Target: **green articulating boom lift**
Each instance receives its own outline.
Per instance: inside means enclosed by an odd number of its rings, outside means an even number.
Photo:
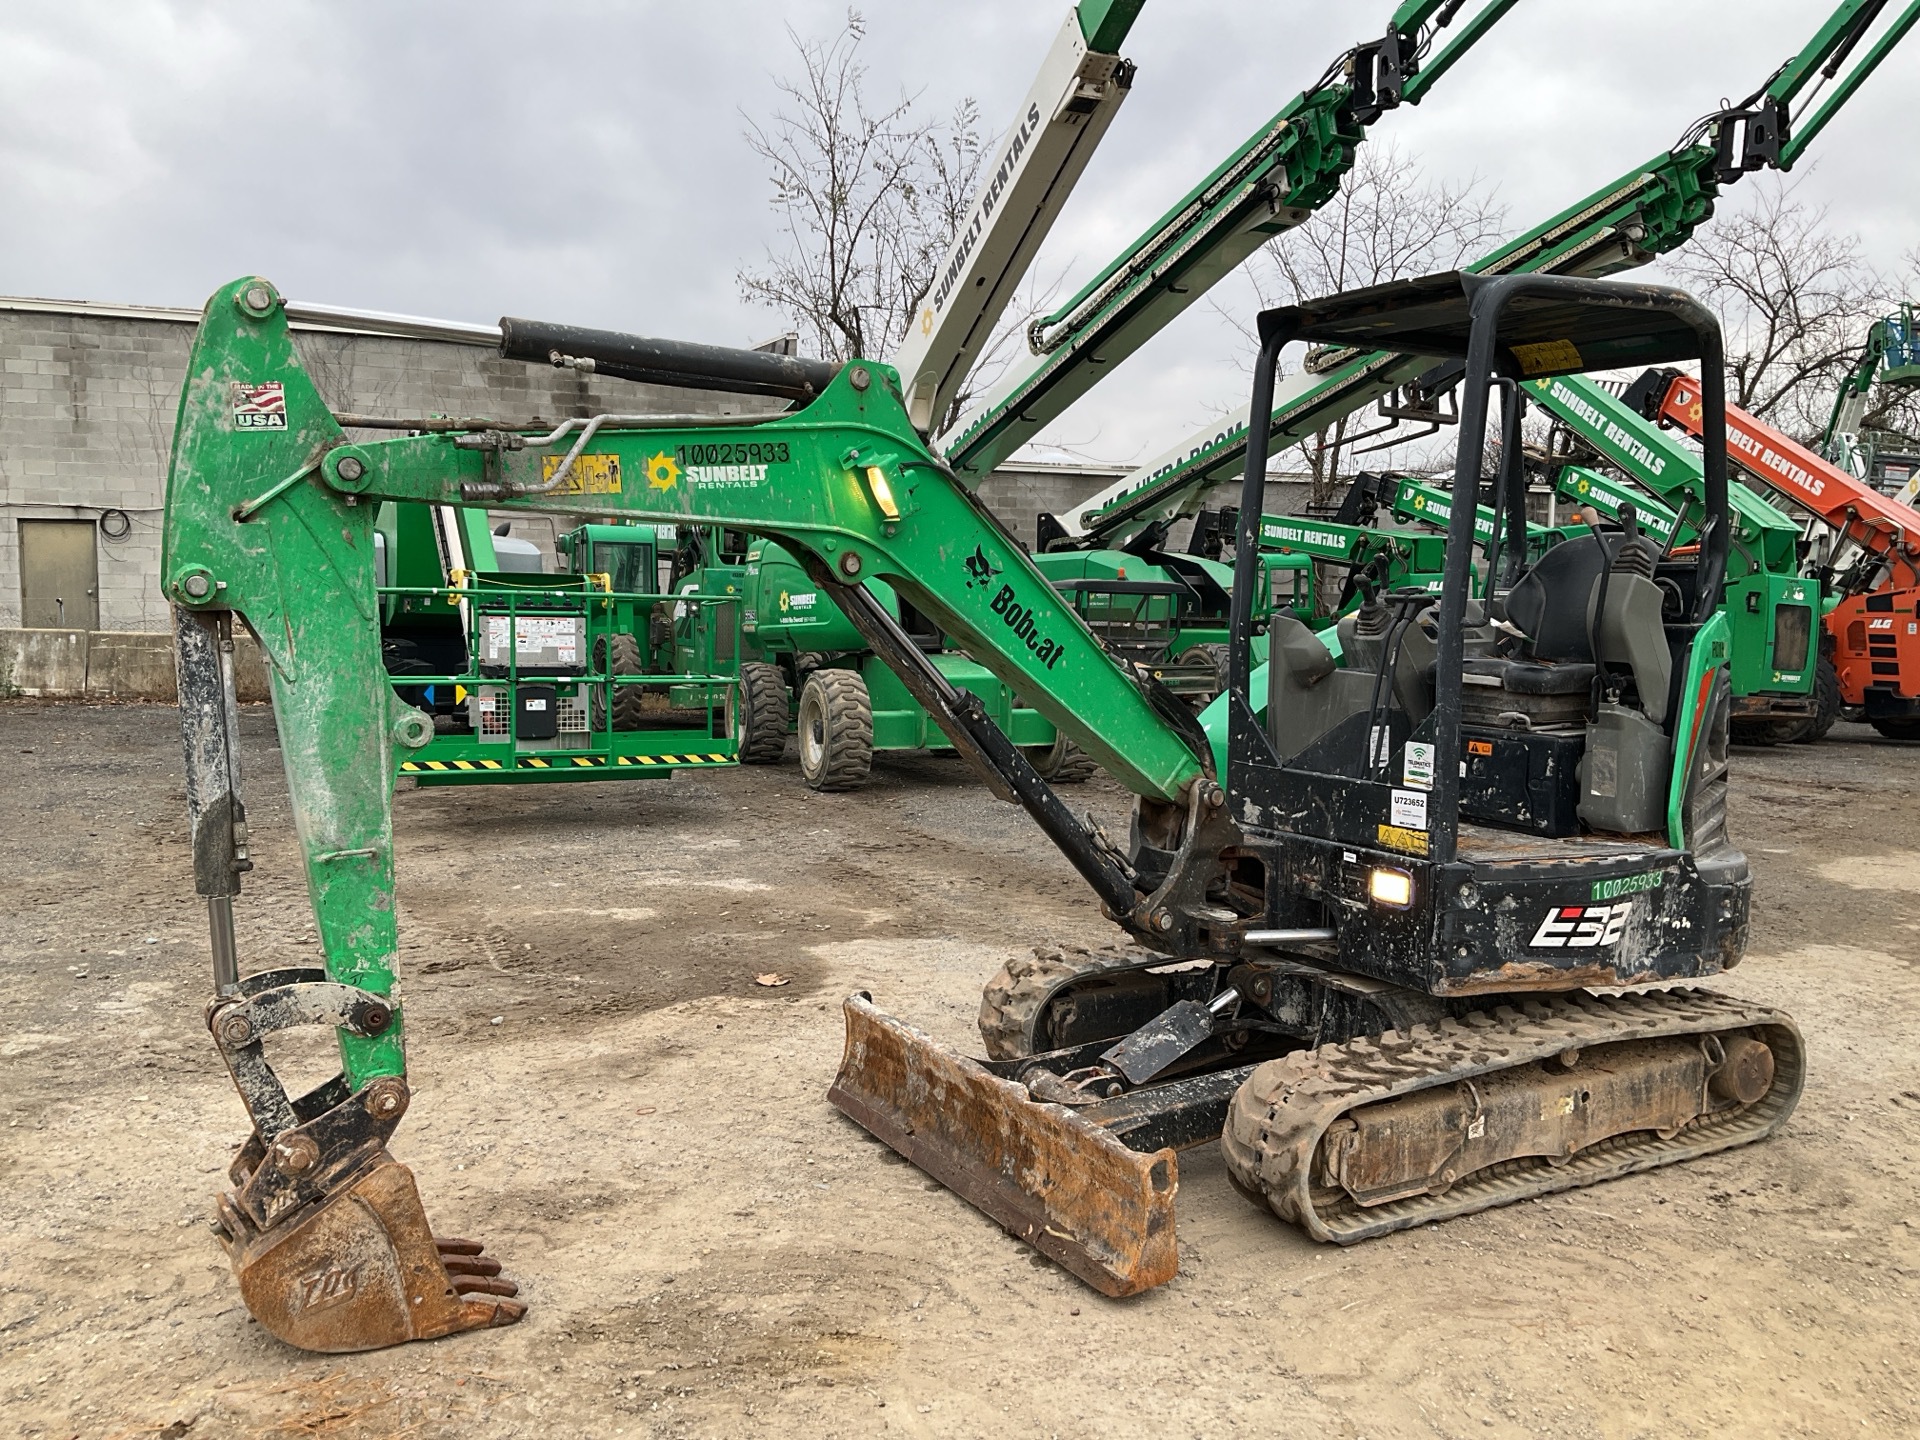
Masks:
[[[1839,388],[1817,450],[1829,461],[1909,505],[1920,495],[1920,465],[1911,454],[1897,457],[1905,472],[1888,483],[1886,459],[1876,438],[1865,432],[1871,394],[1876,384],[1906,390],[1920,385],[1920,327],[1912,302],[1906,302],[1894,313],[1883,317],[1872,325],[1860,355]]]
[[[308,1350],[360,1350],[518,1320],[525,1308],[479,1244],[434,1236],[410,1172],[387,1148],[410,1101],[398,976],[390,756],[429,739],[428,717],[398,700],[381,661],[374,542],[378,505],[389,501],[747,530],[787,547],[1001,795],[1023,806],[1140,950],[1081,968],[1011,966],[987,985],[981,1016],[988,1060],[965,1060],[855,994],[833,1103],[1040,1250],[1109,1295],[1139,1292],[1176,1272],[1177,1149],[1219,1138],[1235,1183],[1315,1237],[1344,1242],[1719,1151],[1773,1133],[1803,1086],[1803,1045],[1787,1015],[1721,994],[1670,986],[1729,968],[1746,948],[1750,877],[1726,829],[1726,621],[1709,603],[1663,618],[1661,579],[1717,595],[1728,535],[1724,446],[1706,446],[1708,516],[1697,555],[1680,564],[1643,537],[1553,548],[1506,587],[1501,631],[1472,599],[1472,521],[1491,394],[1542,362],[1702,361],[1709,435],[1720,434],[1722,353],[1713,317],[1679,291],[1557,278],[1443,275],[1262,314],[1253,411],[1266,413],[1284,345],[1372,343],[1466,363],[1444,588],[1390,592],[1344,667],[1292,616],[1275,615],[1265,722],[1250,687],[1265,435],[1248,450],[1236,540],[1227,763],[1219,767],[1189,708],[1108,652],[912,425],[895,371],[858,359],[821,377],[808,404],[728,417],[598,416],[562,428],[393,418],[394,437],[354,443],[301,367],[282,299],[265,279],[239,279],[211,297],[193,342],[167,483],[161,582],[175,612],[196,890],[208,900],[215,990],[206,1021],[252,1120],[218,1215],[245,1304],[272,1334]],[[230,631],[236,617],[260,640],[324,964],[242,974],[233,901],[252,862],[239,776]],[[885,581],[1137,795],[1126,847],[1071,813],[972,696],[950,687],[864,583]],[[797,375],[790,358],[686,346],[671,355],[684,384],[725,376],[781,393]],[[289,1095],[268,1062],[285,1031],[335,1029],[341,1073],[305,1095]],[[566,478],[582,460],[672,482],[570,496]],[[715,445],[747,454],[738,481],[696,463]],[[1530,734],[1488,723],[1509,707],[1554,717]],[[270,393],[277,424],[250,423]]]
[[[1729,490],[1734,529],[1721,602],[1728,620],[1733,734],[1742,743],[1767,744],[1822,739],[1839,715],[1840,687],[1833,660],[1819,642],[1824,599],[1819,579],[1803,573],[1799,524],[1738,480]],[[1578,497],[1608,519],[1618,519],[1623,502],[1632,504],[1638,522],[1656,542],[1674,551],[1698,543],[1704,484],[1700,453],[1684,436],[1648,420],[1638,404],[1590,377],[1571,375],[1528,382],[1527,398],[1553,417],[1556,434],[1571,437],[1581,455],[1592,455],[1632,481],[1642,495],[1589,468],[1567,465],[1555,481],[1557,491]]]
[[[1382,38],[1351,48],[1043,325],[1053,338],[971,417],[957,422],[949,458],[966,483],[975,483],[1268,238],[1301,222],[1334,196],[1371,124],[1388,110],[1418,101],[1518,0],[1488,0],[1437,53],[1433,48],[1464,7],[1464,0],[1406,0],[1393,13]],[[1060,77],[1084,74],[1093,58],[1058,59],[1080,36],[1071,24],[1009,131],[1004,155],[942,262],[918,320],[889,362],[906,378],[908,410],[923,435],[941,431],[987,338],[1099,137],[1077,137],[1070,170],[1057,175],[1022,148],[1044,113],[1071,119],[1073,88],[1060,91]],[[1205,703],[1222,688],[1227,605],[1222,568],[1201,556],[1165,552],[1150,536],[1139,543],[1090,557],[1040,562],[1102,636],[1178,694]],[[878,655],[827,645],[775,627],[748,643],[789,688],[803,775],[815,789],[848,790],[865,783],[874,751],[946,748],[935,723]],[[1051,781],[1088,779],[1097,765],[934,629],[922,628],[922,648],[951,681],[978,694]],[[1093,37],[1111,49],[1140,6],[1108,6]],[[852,626],[820,596],[817,639],[844,641]],[[1131,81],[1132,67],[1121,62],[1096,76],[1115,107]],[[758,625],[781,590],[758,584],[747,606]],[[783,574],[797,562],[768,541],[760,561]],[[742,677],[743,690],[771,692],[776,676],[765,669]],[[747,761],[775,752],[735,736]],[[1281,564],[1283,596],[1298,588],[1292,566]]]
[[[1745,101],[1707,115],[1688,129],[1678,144],[1470,266],[1477,274],[1546,273],[1598,277],[1644,264],[1679,247],[1711,216],[1719,191],[1745,173],[1764,168],[1789,170],[1852,95],[1920,18],[1920,0],[1901,5],[1849,70],[1840,71],[1888,9],[1887,0],[1842,0],[1806,45]],[[1196,509],[1209,488],[1236,475],[1248,442],[1247,416],[1240,412],[1197,433],[1119,481],[1056,522],[1068,541],[1085,545],[1116,546],[1141,528]],[[1415,381],[1426,367],[1419,360],[1361,351],[1330,369],[1303,370],[1283,381],[1266,427],[1272,445],[1280,450]],[[1415,393],[1395,400],[1388,409],[1399,417],[1435,419],[1429,398]],[[1819,98],[1818,106],[1803,116],[1794,107]],[[1729,11],[1729,25],[1745,23]]]
[[[1379,489],[1392,491],[1387,508],[1395,518],[1444,530],[1449,527],[1451,516],[1451,495],[1445,488],[1418,476],[1381,477]],[[1549,545],[1568,538],[1571,531],[1565,526],[1529,523],[1526,528],[1527,556],[1534,558]],[[1484,546],[1493,536],[1496,520],[1492,507],[1482,505],[1476,508],[1474,531],[1476,543]],[[1364,482],[1368,477],[1356,477],[1356,484]]]

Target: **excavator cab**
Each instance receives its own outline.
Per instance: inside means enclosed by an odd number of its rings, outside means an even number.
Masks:
[[[1801,1086],[1801,1042],[1787,1016],[1719,995],[1672,989],[1602,998],[1588,992],[1708,977],[1740,959],[1748,930],[1749,869],[1725,831],[1727,660],[1724,618],[1714,612],[1729,541],[1725,448],[1707,447],[1707,505],[1683,613],[1663,585],[1661,548],[1627,525],[1563,543],[1528,561],[1518,461],[1520,381],[1541,375],[1697,358],[1713,411],[1723,405],[1718,324],[1695,300],[1667,287],[1534,276],[1483,278],[1449,272],[1263,313],[1251,414],[1269,414],[1279,352],[1291,342],[1462,360],[1461,424],[1442,586],[1376,593],[1341,631],[1339,655],[1291,616],[1274,615],[1264,693],[1256,693],[1252,637],[1266,431],[1256,426],[1248,454],[1237,540],[1225,776],[1199,781],[1184,813],[1141,801],[1127,862],[1144,901],[1122,920],[1148,950],[1120,956],[1039,949],[988,984],[980,1018],[989,1060],[963,1061],[854,996],[835,1102],[883,1139],[1103,1292],[1127,1295],[1171,1277],[1178,1149],[1219,1138],[1235,1186],[1317,1238],[1344,1243],[1738,1145],[1772,1132],[1792,1109]],[[1482,480],[1494,396],[1504,401],[1500,473]],[[1504,520],[1477,555],[1474,517],[1486,500]]]

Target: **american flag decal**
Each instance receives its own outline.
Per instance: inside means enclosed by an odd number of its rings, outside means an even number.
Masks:
[[[288,429],[283,381],[254,384],[231,382],[230,389],[233,419],[236,429]]]

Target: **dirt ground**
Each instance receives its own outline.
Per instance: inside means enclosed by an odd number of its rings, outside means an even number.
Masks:
[[[402,941],[415,1101],[393,1147],[416,1171],[436,1230],[485,1238],[533,1307],[521,1326],[371,1355],[328,1358],[290,1351],[249,1320],[204,1217],[244,1118],[199,1020],[209,986],[203,911],[192,894],[176,723],[170,708],[0,705],[0,1435],[296,1437],[688,1435],[1554,1437],[1889,1435],[1920,1431],[1910,1359],[1920,1345],[1920,973],[1920,751],[1845,725],[1824,746],[1736,752],[1734,822],[1756,870],[1753,946],[1721,987],[1787,1007],[1807,1032],[1813,1067],[1805,1099],[1782,1136],[1758,1148],[1341,1250],[1316,1246],[1238,1198],[1211,1146],[1182,1157],[1179,1279],[1146,1297],[1109,1302],[1053,1268],[837,1115],[823,1098],[840,1055],[839,999],[854,988],[969,1050],[980,982],[1032,943],[1113,938],[1078,880],[1019,812],[991,800],[957,761],[886,762],[862,794],[817,797],[786,767],[576,787],[404,791],[397,802]],[[239,908],[243,961],[256,969],[316,956],[268,712],[250,708],[243,724],[256,870]],[[1126,797],[1098,781],[1083,800],[1118,821]]]

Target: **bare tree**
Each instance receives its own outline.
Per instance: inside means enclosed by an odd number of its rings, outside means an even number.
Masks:
[[[944,120],[916,119],[915,97],[904,94],[884,106],[870,103],[858,51],[866,29],[860,13],[849,10],[845,28],[830,41],[808,41],[789,31],[801,65],[801,76],[775,82],[787,103],[766,125],[749,118],[745,138],[770,168],[774,208],[782,220],[784,245],[768,251],[765,266],[737,273],[742,298],[782,313],[824,358],[883,357],[899,342],[929,286],[976,185],[984,149],[975,102],[963,99]]]
[[[1889,306],[1886,284],[1865,261],[1858,236],[1829,227],[1826,209],[1799,199],[1793,182],[1770,176],[1755,185],[1745,208],[1719,218],[1665,265],[1671,275],[1721,316],[1726,345],[1730,401],[1804,441],[1818,440],[1837,388],[1859,354],[1871,325]]]
[[[1501,233],[1507,210],[1478,176],[1459,182],[1428,180],[1418,159],[1393,143],[1367,142],[1336,197],[1305,224],[1271,241],[1248,263],[1248,271],[1262,306],[1291,303],[1343,290],[1456,267],[1493,245]],[[1345,417],[1298,446],[1311,479],[1311,504],[1326,504],[1339,493],[1349,475],[1343,463],[1358,431],[1367,428],[1365,414]]]

